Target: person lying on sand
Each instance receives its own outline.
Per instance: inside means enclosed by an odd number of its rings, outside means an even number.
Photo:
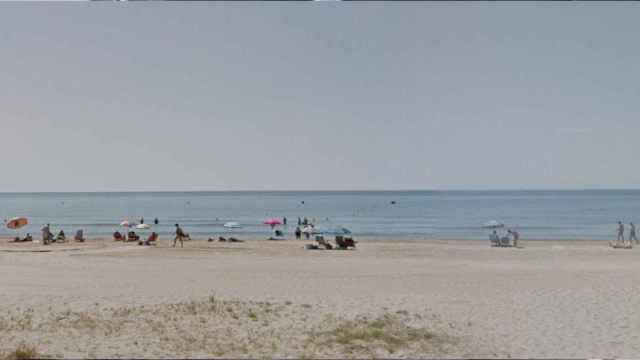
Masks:
[[[13,242],[32,242],[33,240],[32,236],[28,233],[25,237],[24,239],[20,239],[20,237],[15,237],[13,240]]]

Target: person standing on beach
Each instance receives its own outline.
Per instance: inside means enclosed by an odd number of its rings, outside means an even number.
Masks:
[[[185,235],[184,232],[179,225],[179,224],[176,223],[175,226],[176,227],[176,231],[173,246],[174,248],[176,245],[177,241],[180,241],[181,247],[182,249],[183,247],[183,239]]]
[[[624,226],[622,222],[620,220],[618,223],[618,227],[617,242],[620,243],[620,242],[624,243]]]
[[[516,247],[518,246],[519,234],[516,230],[509,229],[508,232],[513,238],[513,246]]]
[[[144,224],[144,219],[143,216],[140,220],[140,224]]]
[[[50,231],[50,226],[51,225],[47,224],[42,228],[42,234],[43,244],[45,245],[49,244],[50,241],[52,237],[52,235]]]
[[[301,230],[299,226],[297,226],[295,230],[295,236],[296,240],[300,240],[301,236]]]
[[[302,225],[302,221],[300,217],[298,217],[297,220],[297,225],[300,226]]]
[[[636,236],[636,231],[635,226],[633,222],[630,222],[629,227],[630,225],[630,228],[629,243],[632,244],[634,240],[637,245],[639,242]]]
[[[283,217],[283,225],[287,225],[287,218],[285,217]]]
[[[154,220],[154,224],[157,225],[159,224],[159,222],[158,218],[155,218]]]

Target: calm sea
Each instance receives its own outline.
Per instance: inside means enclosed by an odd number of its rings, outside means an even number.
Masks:
[[[30,231],[40,237],[39,230],[44,223],[50,223],[54,232],[62,228],[68,235],[82,227],[89,237],[108,235],[119,228],[118,224],[125,219],[138,222],[142,216],[150,224],[156,216],[160,222],[154,229],[165,236],[172,231],[174,223],[179,222],[188,233],[199,236],[216,236],[231,232],[222,226],[227,221],[237,221],[243,225],[242,229],[233,230],[237,237],[264,238],[271,234],[271,229],[261,223],[267,217],[288,218],[288,226],[282,228],[289,233],[293,232],[298,217],[306,217],[325,227],[345,226],[353,231],[355,237],[374,239],[487,239],[488,232],[480,226],[490,220],[497,220],[518,229],[524,239],[611,239],[615,234],[615,224],[620,219],[626,223],[636,220],[640,223],[640,190],[588,190],[582,191],[390,191],[332,192],[175,192],[85,193],[0,193],[0,216],[5,219],[15,216],[26,216],[31,223],[21,230],[21,236]],[[3,227],[0,231],[2,237],[16,233]]]

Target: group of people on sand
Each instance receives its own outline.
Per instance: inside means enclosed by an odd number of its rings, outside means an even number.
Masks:
[[[491,242],[492,246],[513,247],[518,247],[518,243],[520,235],[516,230],[512,229],[508,229],[506,234],[504,236],[500,236],[497,231],[498,230],[493,230],[489,237]]]
[[[116,241],[130,242],[128,241],[138,242],[139,245],[152,245],[156,244],[159,237],[158,233],[152,232],[146,240],[141,240],[140,236],[135,233],[135,231],[131,230],[125,235],[116,230],[113,234],[113,240]],[[184,231],[177,222],[176,225],[175,236],[172,247],[176,247],[178,241],[180,242],[180,246],[183,247],[184,240],[190,240],[190,235],[184,232]]]
[[[50,224],[47,223],[41,230],[42,232],[42,241],[43,245],[48,245],[52,243],[63,243],[67,241],[66,236],[62,228],[55,237],[50,228]],[[75,242],[84,242],[85,240],[83,228],[76,231],[74,238]],[[27,233],[27,237],[31,237],[31,235]]]
[[[617,248],[627,248],[629,249],[633,247],[634,241],[636,245],[640,243],[636,235],[636,228],[634,223],[632,222],[629,223],[629,236],[625,241],[625,235],[624,237],[625,229],[624,224],[620,221],[618,221],[617,228],[617,236],[616,241],[610,241],[610,246]]]

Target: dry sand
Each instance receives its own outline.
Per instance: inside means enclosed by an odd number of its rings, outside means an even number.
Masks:
[[[8,354],[20,345],[32,346],[44,356],[83,357],[511,357],[635,357],[640,356],[640,296],[640,249],[614,250],[602,242],[525,241],[525,249],[491,248],[483,241],[362,241],[355,251],[304,251],[303,242],[287,241],[278,242],[256,241],[235,244],[200,241],[185,242],[185,249],[170,248],[168,240],[153,248],[105,241],[61,245],[9,244],[2,240],[0,247],[0,353]]]

